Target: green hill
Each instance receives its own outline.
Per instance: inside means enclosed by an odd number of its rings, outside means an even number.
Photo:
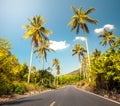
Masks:
[[[80,70],[78,69],[76,70],[75,70],[67,74],[68,75],[73,75],[78,74]]]

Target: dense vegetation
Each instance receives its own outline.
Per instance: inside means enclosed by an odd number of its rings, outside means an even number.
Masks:
[[[86,11],[82,12],[82,7],[79,9],[74,8],[76,7],[72,7],[73,10],[75,14],[69,24],[70,26],[71,24],[71,31],[75,29],[76,29],[76,34],[78,34],[80,29],[81,28],[84,32],[85,41],[87,50],[80,44],[75,44],[74,48],[72,49],[72,53],[74,53],[70,55],[77,55],[79,60],[80,68],[75,74],[69,74],[54,77],[51,73],[54,69],[58,75],[60,74],[60,63],[58,59],[54,58],[52,61],[52,66],[48,66],[48,68],[44,69],[45,59],[47,62],[47,52],[53,52],[55,51],[50,48],[49,49],[50,43],[48,36],[52,31],[47,29],[43,26],[45,22],[45,20],[40,16],[35,16],[32,20],[28,19],[29,23],[29,25],[25,25],[24,28],[26,28],[25,35],[24,34],[25,39],[32,38],[32,42],[31,49],[32,47],[30,62],[30,66],[28,67],[27,63],[20,64],[18,59],[15,55],[11,53],[11,50],[12,46],[9,41],[3,38],[0,38],[0,95],[9,94],[15,93],[22,94],[27,91],[32,90],[38,90],[42,88],[51,87],[58,85],[62,86],[65,85],[74,84],[78,84],[81,86],[87,83],[92,86],[98,89],[104,89],[109,91],[113,91],[113,90],[119,93],[120,91],[120,38],[116,36],[111,32],[106,29],[105,28],[103,33],[98,36],[101,38],[103,38],[100,43],[102,46],[106,46],[108,44],[111,46],[103,53],[102,54],[100,50],[95,49],[91,55],[89,53],[88,44],[86,35],[89,31],[88,27],[87,26],[86,21],[87,21],[97,25],[98,21],[87,16],[90,13],[96,9],[92,8],[91,8]],[[42,69],[38,70],[36,70],[35,66],[32,66],[32,56],[33,54],[37,54],[37,58],[42,59]],[[80,83],[83,82],[85,83]]]
[[[54,78],[54,77],[51,73],[46,70],[39,70],[37,71],[35,67],[32,68],[31,73],[31,78],[30,80],[31,84],[28,84],[27,81],[28,72],[29,70],[27,65],[26,62],[22,64],[20,64],[16,56],[10,52],[11,45],[9,41],[5,39],[1,38],[0,39],[0,95],[6,94],[17,93],[22,94],[26,91],[33,90],[37,90],[42,85],[45,87],[49,87],[48,85],[53,82]]]

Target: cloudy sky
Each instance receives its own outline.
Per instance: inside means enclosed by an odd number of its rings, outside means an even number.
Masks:
[[[91,33],[87,34],[88,41],[90,53],[92,54],[93,50],[97,48],[103,52],[107,49],[107,47],[103,47],[99,44],[100,40],[97,36],[101,33],[102,33],[104,28],[108,30],[113,30],[114,34],[119,36],[120,30],[120,13],[118,12],[120,9],[120,0],[67,0],[0,0],[0,37],[2,37],[8,39],[11,43],[13,47],[11,51],[17,56],[21,64],[26,61],[29,66],[29,62],[31,47],[31,39],[27,40],[26,41],[23,37],[25,31],[26,30],[22,29],[22,25],[27,24],[28,24],[27,18],[31,18],[30,19],[34,16],[38,15],[42,15],[45,20],[46,18],[46,22],[45,27],[53,31],[53,34],[49,37],[52,44],[50,47],[54,49],[57,52],[53,53],[48,53],[48,62],[46,63],[46,67],[52,64],[51,63],[53,58],[58,58],[61,64],[61,74],[64,74],[74,70],[78,68],[79,66],[77,58],[77,56],[72,57],[72,53],[71,51],[74,46],[74,45],[77,41],[85,46],[85,39],[84,39],[82,30],[79,31],[81,32],[77,35],[76,36],[75,31],[71,32],[70,31],[70,26],[68,26],[68,22],[70,21],[73,14],[71,7],[73,4],[78,9],[81,5],[83,8],[83,10],[89,9],[90,7],[94,7],[96,10],[92,13],[89,16],[98,20],[100,22],[96,25],[94,25],[87,23],[87,24]],[[37,69],[41,69],[42,66],[41,61],[38,60],[34,54],[33,59],[33,65],[37,67]]]

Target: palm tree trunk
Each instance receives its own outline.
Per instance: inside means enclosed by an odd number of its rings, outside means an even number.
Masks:
[[[80,64],[80,87],[81,85],[81,62]]]
[[[90,66],[90,57],[88,45],[87,37],[85,35],[85,39],[87,40],[85,40],[87,52],[88,59],[88,63]]]
[[[28,84],[30,81],[30,77],[32,65],[32,61],[33,49],[33,45],[32,45],[31,49],[30,62],[29,70],[28,77]]]
[[[90,66],[91,63],[90,62],[90,56],[89,52],[88,43],[85,30],[84,29],[84,34],[86,46],[88,59],[88,65]],[[89,83],[91,80],[89,76],[88,79]],[[91,67],[90,67],[90,71],[91,71]]]

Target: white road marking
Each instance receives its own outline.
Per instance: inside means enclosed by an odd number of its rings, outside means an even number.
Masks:
[[[73,88],[75,88],[82,91],[96,96],[107,100],[113,102],[117,104],[120,104],[120,102],[115,101],[111,99],[107,98],[104,97],[91,92],[81,89],[80,89],[76,87]]]
[[[50,106],[54,106],[55,105],[55,101],[53,101],[50,105]]]

